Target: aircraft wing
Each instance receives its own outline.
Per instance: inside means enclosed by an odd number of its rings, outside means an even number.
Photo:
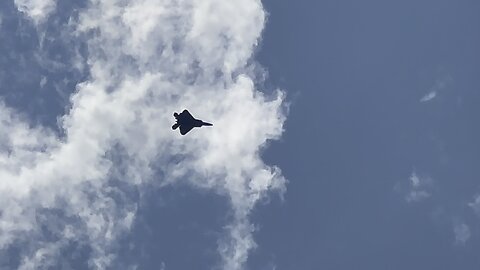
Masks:
[[[194,120],[194,117],[190,114],[188,110],[184,110],[180,115],[180,116],[182,119],[182,121],[190,121]]]
[[[193,129],[193,126],[189,125],[188,126],[184,125],[181,125],[180,128],[180,133],[181,135],[185,135],[187,133],[192,129]]]

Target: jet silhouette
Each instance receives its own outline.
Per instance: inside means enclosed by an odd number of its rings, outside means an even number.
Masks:
[[[180,135],[184,135],[189,132],[189,131],[195,127],[209,126],[213,126],[213,124],[204,122],[201,120],[196,119],[190,114],[188,110],[185,109],[182,113],[179,114],[175,112],[173,114],[176,120],[176,122],[172,127],[173,130],[177,129],[179,126],[180,130]]]

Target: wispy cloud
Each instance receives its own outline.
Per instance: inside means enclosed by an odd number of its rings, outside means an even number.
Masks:
[[[463,223],[455,223],[453,229],[454,234],[455,238],[455,243],[459,245],[465,245],[466,242],[470,239],[471,235],[470,227],[467,224]]]
[[[420,102],[427,102],[433,99],[437,96],[437,92],[435,91],[431,91],[433,92],[430,92],[424,96],[420,99]]]
[[[21,269],[38,269],[55,263],[64,248],[72,241],[87,244],[91,250],[90,267],[105,270],[115,259],[116,238],[131,228],[138,205],[129,189],[141,191],[147,187],[174,184],[180,179],[187,179],[193,186],[226,196],[230,203],[233,218],[226,226],[226,234],[219,241],[219,252],[223,259],[223,269],[241,269],[255,243],[252,234],[254,227],[248,216],[258,200],[272,192],[283,192],[286,185],[279,168],[265,165],[258,154],[268,141],[281,136],[285,119],[283,107],[284,94],[280,91],[269,97],[256,90],[249,64],[264,25],[265,13],[259,0],[224,1],[216,0],[197,1],[191,0],[173,1],[134,0],[127,2],[119,0],[92,1],[68,24],[75,30],[68,36],[88,45],[88,79],[76,86],[76,91],[70,98],[70,109],[61,119],[61,129],[65,136],[59,136],[47,128],[33,125],[19,112],[0,103],[0,232],[0,249],[6,249],[17,243],[23,243]],[[213,122],[216,128],[193,132],[184,138],[171,131],[172,111],[188,108],[197,115]],[[43,22],[56,6],[54,1],[17,1],[17,8],[38,23]]]
[[[431,195],[431,194],[427,192],[422,190],[423,191],[412,190],[406,195],[405,200],[408,202],[418,202],[430,197]]]
[[[410,183],[409,187],[405,196],[405,200],[408,202],[418,202],[430,197],[431,195],[429,191],[429,189],[433,183],[432,179],[428,177],[421,177],[414,171],[413,171],[409,178],[409,183]]]
[[[40,88],[43,88],[47,82],[47,78],[44,76],[43,75],[39,83],[40,84]]]
[[[55,8],[56,4],[56,0],[15,0],[14,2],[18,9],[20,11],[24,13],[29,17],[37,24],[42,23],[50,14]]]
[[[448,86],[452,81],[452,77],[447,75],[446,75],[439,78],[437,79],[434,84],[428,91],[419,101],[423,103],[424,102],[428,102],[436,98],[440,92],[443,92]]]
[[[480,216],[480,195],[476,195],[473,200],[472,202],[468,203],[468,204],[477,215]]]

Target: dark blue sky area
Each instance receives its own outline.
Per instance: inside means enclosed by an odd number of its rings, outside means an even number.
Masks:
[[[284,203],[276,202],[259,207],[254,218],[260,228],[257,237],[259,247],[250,260],[251,269],[304,269],[480,269],[479,219],[468,205],[480,191],[480,153],[478,116],[480,112],[480,13],[480,3],[473,1],[293,1],[264,1],[269,17],[258,59],[268,69],[271,83],[287,90],[291,105],[285,133],[280,142],[274,142],[264,155],[269,163],[280,165],[289,183]],[[409,192],[423,190],[428,196],[408,201]],[[468,228],[468,240],[458,240],[460,223]],[[415,172],[422,180],[418,187],[413,187],[410,178]],[[427,94],[435,92],[433,99],[421,101]]]

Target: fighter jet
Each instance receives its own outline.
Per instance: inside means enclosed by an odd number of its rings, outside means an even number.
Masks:
[[[185,109],[182,113],[179,114],[175,112],[173,114],[176,120],[176,122],[172,127],[173,130],[177,129],[179,126],[180,130],[180,135],[184,135],[189,132],[189,131],[195,127],[209,126],[213,126],[213,124],[205,122],[201,120],[196,119],[190,114],[188,110]]]

